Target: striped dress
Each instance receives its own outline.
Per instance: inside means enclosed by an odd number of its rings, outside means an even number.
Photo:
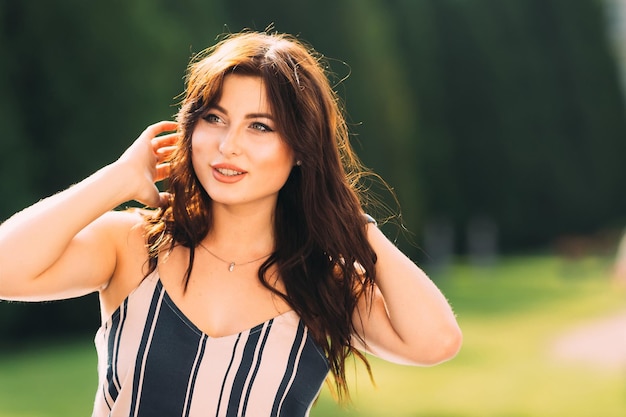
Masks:
[[[318,394],[329,370],[327,360],[295,312],[290,311],[237,334],[215,338],[207,336],[192,323],[170,299],[155,271],[130,294],[112,316],[97,332],[95,341],[98,357],[99,384],[92,417],[145,417],[248,416],[253,417],[286,416],[291,417],[308,416],[311,406]]]

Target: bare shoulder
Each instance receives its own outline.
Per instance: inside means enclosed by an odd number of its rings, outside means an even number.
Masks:
[[[132,209],[128,209],[126,210],[119,210],[107,212],[94,222],[96,226],[104,230],[108,230],[113,233],[127,232],[135,228],[139,228],[144,225],[146,216],[150,214],[147,210]]]
[[[135,264],[144,263],[147,259],[147,254],[145,234],[146,227],[146,219],[150,214],[148,210],[130,209],[128,210],[108,212],[97,221],[98,223],[95,227],[100,229],[102,233],[106,233],[108,238],[115,242],[117,263],[116,270],[117,275],[120,268],[124,269],[129,264]]]
[[[122,258],[127,255],[126,251],[138,245],[144,247],[143,240],[146,218],[147,213],[145,211],[132,209],[132,210],[115,211],[107,212],[95,221],[91,226],[97,233],[113,242],[117,249],[117,259]]]
[[[145,275],[148,257],[145,234],[146,218],[150,213],[145,210],[134,210],[115,211],[108,213],[100,218],[97,227],[102,228],[115,243],[116,251],[116,263],[114,272],[106,287],[102,288],[100,292],[101,307],[103,318],[114,311],[127,295],[140,284]]]

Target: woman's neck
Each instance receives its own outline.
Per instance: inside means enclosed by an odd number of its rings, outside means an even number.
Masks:
[[[273,210],[258,210],[254,211],[236,210],[216,204],[213,208],[213,221],[208,235],[203,240],[202,244],[208,247],[213,251],[231,259],[238,259],[243,260],[269,254],[274,250],[274,233]]]

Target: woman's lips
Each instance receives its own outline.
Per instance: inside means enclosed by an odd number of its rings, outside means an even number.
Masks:
[[[247,172],[240,168],[232,165],[222,164],[217,164],[212,166],[212,170],[214,178],[219,181],[226,183],[234,183],[239,181],[244,178],[244,177]]]

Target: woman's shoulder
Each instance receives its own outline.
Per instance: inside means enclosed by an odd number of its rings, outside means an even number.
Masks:
[[[107,213],[98,220],[102,226],[108,228],[111,238],[115,241],[116,251],[116,263],[115,270],[108,284],[101,292],[101,309],[106,313],[103,317],[110,315],[130,292],[139,285],[145,274],[145,267],[148,257],[145,235],[147,218],[150,214],[143,210],[131,209],[133,210],[118,210]]]
[[[153,218],[155,212],[153,210],[132,208],[132,209],[117,210],[108,212],[99,219],[100,225],[109,233],[111,238],[117,242],[118,249],[123,249],[122,253],[132,249],[130,253],[133,257],[138,255],[138,250],[142,257],[146,254],[146,231],[151,218]]]
[[[105,213],[101,218],[105,221],[115,222],[117,223],[122,222],[127,224],[132,222],[137,223],[145,223],[146,219],[153,217],[156,212],[155,210],[138,208],[134,208],[130,208],[120,209],[113,210]]]
[[[112,234],[122,236],[138,232],[142,235],[147,223],[147,219],[151,217],[152,211],[144,209],[140,209],[130,208],[132,209],[117,210],[109,211],[96,220],[96,227],[102,228]]]

